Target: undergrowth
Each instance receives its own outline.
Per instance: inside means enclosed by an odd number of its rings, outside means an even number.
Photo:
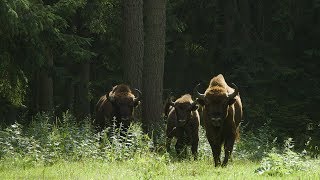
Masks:
[[[125,134],[121,125],[118,129],[114,126],[110,129],[106,129],[99,133],[95,133],[88,118],[81,124],[76,124],[73,116],[69,113],[65,113],[61,119],[56,119],[55,123],[50,123],[50,118],[47,114],[38,115],[34,118],[31,124],[27,127],[23,127],[20,124],[16,123],[5,129],[0,131],[0,157],[2,161],[8,159],[23,159],[25,163],[33,164],[37,164],[41,163],[46,165],[51,164],[59,160],[75,161],[89,158],[106,161],[125,160],[129,159],[138,154],[149,153],[150,146],[152,146],[152,142],[150,138],[142,132],[139,124],[132,124]]]
[[[93,129],[90,119],[86,119],[83,123],[76,123],[75,118],[68,112],[61,118],[55,118],[53,123],[53,118],[46,114],[38,114],[29,125],[24,127],[20,124],[16,123],[4,129],[0,130],[0,164],[1,169],[8,167],[20,167],[24,168],[42,165],[46,166],[51,165],[59,161],[66,161],[71,162],[91,159],[91,160],[104,162],[137,161],[144,165],[147,173],[144,175],[147,179],[154,168],[171,164],[177,160],[180,161],[174,151],[167,153],[163,147],[155,147],[151,138],[144,134],[139,123],[133,123],[126,132],[120,124],[120,127],[113,126],[97,133]],[[242,133],[240,141],[235,146],[232,159],[245,160],[249,160],[261,163],[254,173],[270,176],[281,176],[299,171],[308,171],[319,165],[309,157],[307,152],[298,153],[293,150],[294,144],[291,138],[286,140],[283,147],[278,147],[276,140],[272,131],[267,124],[255,133],[251,132]],[[205,136],[204,128],[200,128],[200,138],[198,154],[198,161],[212,161],[212,157],[211,148]],[[165,138],[164,136],[159,139],[158,146],[164,146]],[[193,159],[189,148],[186,160],[190,161]]]

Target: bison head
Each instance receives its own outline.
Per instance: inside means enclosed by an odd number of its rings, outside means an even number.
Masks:
[[[233,93],[228,93],[226,89],[222,87],[218,86],[214,86],[210,87],[206,90],[204,94],[199,93],[197,89],[200,84],[196,86],[194,91],[197,98],[197,102],[203,106],[204,106],[204,111],[206,118],[206,120],[216,127],[220,127],[222,125],[228,114],[228,110],[230,105],[234,104],[236,101],[235,97],[237,96],[239,92],[237,87],[233,82],[231,88],[235,88]]]
[[[133,112],[133,108],[137,106],[140,102],[141,93],[137,88],[133,90],[137,93],[136,96],[132,93],[129,87],[125,85],[117,85],[119,86],[115,86],[108,96],[108,99],[111,103],[114,110],[114,116],[115,116],[117,120],[121,120],[124,123],[129,122],[132,118]]]
[[[190,118],[192,111],[196,111],[198,108],[197,102],[193,102],[190,95],[188,94],[187,94],[178,99],[174,102],[171,99],[170,101],[170,105],[174,107],[175,109],[177,120],[177,125],[178,127],[182,127],[187,124],[190,119]]]

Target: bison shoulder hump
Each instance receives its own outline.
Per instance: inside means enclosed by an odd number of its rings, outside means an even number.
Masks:
[[[222,74],[220,74],[216,76],[211,79],[209,87],[210,85],[210,87],[215,86],[219,86],[223,88],[227,88],[227,84]]]

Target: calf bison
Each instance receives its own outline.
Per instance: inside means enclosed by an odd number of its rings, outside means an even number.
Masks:
[[[140,103],[141,92],[137,89],[134,90],[137,92],[137,98],[133,93],[128,85],[122,84],[113,87],[112,91],[105,95],[101,96],[97,104],[95,109],[96,113],[96,119],[93,125],[100,131],[106,127],[112,126],[113,121],[114,117],[118,128],[121,122],[126,130],[129,126],[133,118],[133,111],[134,107],[138,106]]]
[[[168,112],[167,116],[167,122],[166,137],[167,135],[166,146],[167,150],[169,153],[172,138],[175,137],[178,139],[175,145],[175,149],[178,155],[181,153],[185,145],[191,145],[191,150],[195,160],[197,159],[197,155],[199,136],[199,129],[200,119],[198,111],[197,112],[198,107],[197,102],[195,102],[191,99],[191,95],[186,94],[177,99],[174,103],[171,99],[167,104],[169,105],[165,106],[170,110],[164,110]]]
[[[212,78],[209,85],[204,94],[199,93],[197,89],[199,84],[195,87],[195,92],[197,99],[196,101],[203,106],[203,115],[204,125],[206,132],[206,136],[210,144],[212,150],[215,166],[221,165],[220,157],[222,144],[224,144],[225,157],[222,166],[226,166],[231,155],[236,138],[239,136],[239,125],[242,118],[242,105],[238,89],[236,85],[232,83],[232,87],[229,87],[225,81],[224,76],[220,74]]]

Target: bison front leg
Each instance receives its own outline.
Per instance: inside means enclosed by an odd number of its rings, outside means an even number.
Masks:
[[[224,147],[225,155],[224,160],[222,166],[226,166],[230,157],[232,153],[235,140],[236,139],[232,137],[232,138],[229,139],[225,141]]]
[[[216,167],[221,165],[221,159],[220,161],[221,151],[221,145],[214,144],[213,142],[209,142],[211,147],[214,160],[215,166]]]
[[[167,152],[169,152],[171,148],[170,149],[171,145],[171,142],[173,138],[176,134],[176,129],[177,128],[168,126],[166,132],[167,130],[166,134],[167,138],[166,139],[166,146]]]
[[[170,149],[172,138],[173,137],[167,137],[166,140],[166,148],[167,152],[169,152],[171,148]]]
[[[194,160],[197,160],[198,158],[198,143],[199,139],[195,139],[192,143],[191,150],[194,157]]]
[[[178,156],[180,156],[184,148],[184,142],[182,138],[178,138],[177,142],[175,146],[176,151]]]
[[[104,129],[105,125],[105,123],[104,125],[105,121],[104,116],[102,112],[98,112],[96,115],[96,117],[93,123],[93,125],[98,133],[99,132],[100,132]]]

